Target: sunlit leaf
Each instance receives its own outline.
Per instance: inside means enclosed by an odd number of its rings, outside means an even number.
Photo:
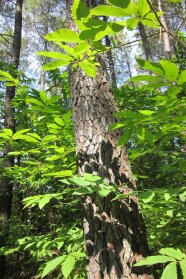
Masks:
[[[68,278],[72,271],[74,267],[75,263],[76,262],[74,257],[70,255],[65,259],[65,260],[62,265],[62,272],[65,278]]]
[[[161,279],[171,279],[169,278],[173,279],[177,279],[177,269],[176,264],[177,263],[173,262],[169,264],[165,267],[165,268],[161,277]]]
[[[60,256],[48,262],[47,263],[43,271],[41,278],[43,278],[51,272],[55,270],[64,260],[64,256]]]

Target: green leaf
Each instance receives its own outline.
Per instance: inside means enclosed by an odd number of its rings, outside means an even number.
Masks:
[[[127,6],[130,4],[130,0],[124,0],[126,1],[122,0],[107,0],[108,3],[114,6],[116,6],[124,9],[128,7]]]
[[[72,176],[74,177],[71,177],[67,179],[61,180],[63,183],[70,184],[74,184],[80,186],[91,186],[92,184],[92,182],[87,180],[86,181],[84,177],[76,176]]]
[[[101,5],[96,7],[91,10],[91,15],[102,16],[113,16],[117,17],[130,16],[132,13],[130,9],[123,9],[119,7],[114,7],[103,5]]]
[[[139,65],[146,70],[147,70],[157,73],[157,74],[164,75],[164,72],[160,64],[158,63],[151,62],[147,60],[137,59],[136,59]]]
[[[145,204],[151,202],[153,199],[155,195],[155,192],[151,191],[145,191],[147,192],[140,193],[139,196],[140,200],[142,200]]]
[[[137,2],[137,6],[139,13],[139,15],[143,18],[146,14],[150,12],[150,9],[149,5],[146,0],[138,0]]]
[[[8,152],[8,155],[11,156],[16,156],[22,154],[22,152],[16,151],[12,152]]]
[[[41,52],[37,52],[38,55],[44,56],[56,59],[60,59],[64,60],[69,61],[69,62],[73,60],[74,59],[70,56],[69,55],[58,52],[51,52],[43,51]]]
[[[69,65],[70,62],[66,60],[58,60],[48,63],[42,67],[42,69],[48,71],[56,69],[60,67],[66,66]]]
[[[64,170],[66,171],[61,171],[52,173],[48,173],[43,176],[50,176],[53,177],[51,176],[56,177],[65,177],[73,175],[72,174],[72,170]]]
[[[99,188],[98,192],[101,197],[105,197],[111,193],[112,191],[112,189],[108,189],[105,187],[100,189]]]
[[[180,261],[179,265],[180,263],[181,272],[182,270],[183,279],[186,279],[186,258],[184,259],[181,261]]]
[[[96,76],[96,68],[95,64],[92,60],[88,59],[85,60],[81,62],[79,62],[79,65],[82,69],[88,76],[93,77],[95,78]]]
[[[177,279],[177,271],[176,262],[171,262],[173,263],[168,264],[165,268],[161,277],[161,279],[171,279],[169,278],[173,279]]]
[[[80,30],[84,30],[84,20],[82,19],[86,19],[89,16],[90,12],[90,10],[86,4],[81,0],[74,0],[72,7],[72,14],[73,18]]]
[[[140,20],[143,25],[153,28],[159,28],[159,23],[158,22],[147,19],[142,19],[144,20]]]
[[[9,136],[4,133],[0,133],[0,138],[3,138],[9,140],[10,138],[10,136]]]
[[[144,115],[149,116],[155,113],[155,111],[147,110],[139,110],[137,111]]]
[[[59,43],[55,43],[58,45],[63,49],[69,54],[73,56],[74,54],[74,48],[70,47],[70,46]]]
[[[64,119],[62,119],[58,117],[56,118],[54,118],[55,124],[56,122],[59,126],[63,127],[65,124],[63,120]]]
[[[59,148],[56,148],[55,151],[61,154],[63,154],[65,150],[65,148],[63,147]]]
[[[77,258],[85,258],[86,256],[87,255],[83,252],[78,251],[76,252],[72,252],[71,255]]]
[[[21,135],[15,136],[14,134],[13,139],[13,140],[17,140],[21,139],[27,141],[25,142],[34,143],[39,143],[39,142],[36,138],[26,135]]]
[[[128,18],[130,19],[126,19],[128,20],[126,21],[128,29],[131,30],[135,29],[139,22],[139,19],[137,18]]]
[[[176,194],[179,194],[177,193],[181,190],[178,188],[168,188],[170,189],[166,189],[166,191],[164,193],[164,197],[166,202],[172,197]],[[179,126],[178,129],[179,131]]]
[[[177,84],[180,86],[184,84],[185,82],[186,84],[186,70],[185,70],[183,71],[182,71],[178,79]]]
[[[68,278],[71,273],[73,270],[75,263],[76,262],[74,257],[70,255],[65,259],[65,260],[62,265],[62,272],[65,278]]]
[[[44,107],[46,106],[40,101],[34,98],[28,98],[27,101],[27,103],[33,104],[37,104],[36,105],[43,108]]]
[[[45,136],[42,140],[42,142],[47,143],[57,139],[58,138],[54,135],[49,135]]]
[[[90,12],[90,11],[87,5],[81,0],[74,0],[72,9],[72,13],[74,20],[81,20],[83,18],[87,18]]]
[[[43,271],[41,278],[43,278],[51,272],[55,270],[64,260],[64,256],[60,256],[48,262],[47,263]]]
[[[53,161],[61,159],[61,155],[53,155],[50,157],[46,158],[46,161]]]
[[[146,128],[142,128],[141,130],[139,127],[137,135],[139,140],[146,141],[150,143],[150,144],[153,143],[153,136],[151,132]]]
[[[38,134],[34,133],[28,133],[28,135],[39,140],[41,140],[41,138]]]
[[[47,196],[43,198],[39,201],[39,208],[42,209],[46,204],[50,202],[50,199],[53,197]]]
[[[92,182],[95,182],[99,184],[104,182],[103,181],[101,177],[88,173],[84,173],[84,176],[85,180]]]
[[[117,146],[121,146],[126,144],[129,140],[132,134],[132,130],[133,131],[131,128],[130,130],[126,130],[124,133],[124,135],[120,137],[117,143]]]
[[[20,130],[15,133],[14,134],[12,137],[13,141],[15,137],[16,139],[16,137],[25,133],[31,130],[29,129],[22,129],[24,130]]]
[[[3,77],[6,79],[3,79],[0,77],[0,81],[1,80],[9,81],[13,83],[13,85],[19,85],[19,83],[20,85],[19,80],[15,79],[8,73],[4,71],[0,70],[0,76],[4,76]]]
[[[46,35],[45,38],[46,39],[49,41],[60,42],[80,42],[79,35],[74,31],[67,29],[60,29],[58,30],[57,30]]]
[[[177,65],[169,61],[163,60],[161,62],[160,60],[160,65],[161,65],[164,71],[165,75],[165,76],[167,79],[168,80],[171,82],[175,81],[177,79],[179,71],[179,69]]]
[[[147,75],[140,75],[138,76],[133,77],[129,79],[128,80],[128,81],[132,81],[136,82],[143,81],[147,81],[151,82],[153,81],[157,82],[155,81],[159,82],[157,81],[161,81],[163,80],[159,77]]]
[[[119,123],[114,123],[110,125],[109,130],[119,129],[120,128],[125,126],[125,124],[123,123],[121,123],[117,122]]]
[[[175,259],[167,256],[156,255],[158,256],[150,256],[146,258],[143,260],[141,260],[137,263],[134,265],[137,266],[152,265],[160,263],[164,263],[172,261],[176,260]]]
[[[73,195],[84,195],[93,193],[95,190],[92,186],[92,188],[88,187],[82,187],[78,189],[76,189],[73,193]]]
[[[10,129],[6,129],[5,127],[4,132],[5,134],[10,137],[13,135],[13,131]]]
[[[78,44],[74,49],[74,54],[78,55],[85,52],[90,49],[90,45],[88,43],[84,42],[85,43]],[[80,36],[81,38],[81,35]]]
[[[181,260],[184,258],[184,254],[177,248],[178,249],[170,248],[162,248],[159,252],[160,254],[169,256],[175,258],[175,259],[180,261]]]
[[[41,90],[39,93],[40,98],[45,105],[47,102],[47,96],[45,91]]]
[[[124,110],[122,111],[116,112],[114,115],[118,117],[124,118],[135,119],[143,118],[142,114],[141,116],[140,113],[133,111],[128,110]]]
[[[167,87],[171,85],[170,84],[169,82],[153,82],[151,83],[150,83],[144,87],[146,87],[146,89],[154,89],[163,87]]]

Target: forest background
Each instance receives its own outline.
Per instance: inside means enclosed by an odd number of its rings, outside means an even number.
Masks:
[[[132,264],[145,265],[155,265],[156,277],[165,279],[186,278],[186,221],[186,188],[184,184],[185,176],[185,103],[186,81],[186,47],[185,30],[186,2],[177,0],[152,1],[148,0],[128,1],[113,0],[103,1],[92,1],[91,11],[79,0],[74,1],[72,16],[81,33],[69,27],[69,13],[63,0],[12,1],[1,0],[0,5],[0,86],[1,99],[0,104],[0,166],[0,278],[86,278],[86,256],[84,250],[82,200],[85,196],[97,194],[103,203],[110,195],[112,204],[122,200],[130,201],[134,195],[138,194],[147,232],[150,254],[160,256],[152,256],[143,261],[141,257],[134,253]],[[82,177],[77,175],[77,141],[74,136],[74,124],[72,119],[73,101],[71,97],[72,85],[70,81],[69,70],[81,68],[86,76],[92,80],[97,78],[101,62],[107,77],[106,83],[112,84],[113,95],[119,111],[114,113],[118,120],[109,127],[110,132],[120,130],[123,135],[118,138],[117,146],[126,146],[133,174],[132,178],[137,185],[137,190],[131,192],[126,182],[122,184],[124,191],[118,191],[118,187],[106,179],[104,173],[92,171],[88,164]],[[96,58],[99,53],[101,60]]]

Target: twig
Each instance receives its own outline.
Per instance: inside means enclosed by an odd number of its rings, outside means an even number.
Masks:
[[[155,15],[157,19],[161,26],[164,30],[166,32],[173,38],[177,40],[185,49],[186,47],[186,43],[182,40],[175,34],[173,32],[169,31],[168,27],[163,24],[158,15],[156,11],[151,3],[151,2],[152,1],[148,0],[147,1],[151,9]]]

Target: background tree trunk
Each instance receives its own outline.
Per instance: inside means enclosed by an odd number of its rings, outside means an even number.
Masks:
[[[73,117],[77,150],[77,159],[78,171],[81,176],[85,172],[97,174],[110,184],[117,185],[121,193],[127,193],[136,189],[135,183],[133,179],[127,153],[124,147],[118,147],[117,142],[120,135],[118,131],[109,131],[109,126],[117,120],[113,115],[117,110],[112,91],[102,57],[98,57],[101,66],[97,70],[97,77],[93,78],[87,77],[83,71],[79,68],[70,73]],[[144,278],[145,272],[143,268],[134,268],[133,265],[135,261],[148,254],[148,247],[146,239],[146,232],[142,216],[140,212],[137,196],[131,196],[125,199],[117,201],[112,201],[113,197],[112,194],[103,199],[95,193],[83,199],[85,247],[87,258],[87,278],[90,279],[108,278],[112,279],[123,278]],[[74,23],[70,20],[70,14],[68,18],[70,29],[75,29]],[[68,12],[70,13],[70,6],[73,1],[67,1]],[[151,278],[150,275],[145,274],[146,278]],[[126,182],[126,188],[122,187]]]
[[[151,60],[152,62],[153,58],[152,60],[152,55],[148,40],[146,34],[144,26],[140,21],[138,24],[138,26],[139,32],[142,39],[143,49],[144,47],[145,56],[147,60]]]
[[[5,244],[4,237],[8,234],[7,221],[10,218],[12,201],[12,190],[13,186],[10,178],[5,175],[2,179],[0,183],[0,217],[2,228],[4,231],[0,239],[0,248]],[[23,0],[17,0],[15,8],[15,22],[14,29],[13,44],[11,64],[14,72],[13,76],[16,78],[17,74],[15,73],[18,68],[20,55],[21,45],[21,41],[22,19],[22,8]],[[6,88],[5,103],[5,127],[10,129],[14,132],[14,110],[12,106],[12,101],[15,95],[15,86],[9,86]],[[7,154],[11,149],[8,144],[4,149],[3,154],[4,158],[4,168],[11,168],[14,164],[14,158],[9,156],[7,158]],[[0,260],[0,279],[5,275],[5,257],[1,255]]]
[[[170,40],[168,32],[165,30],[168,30],[168,28],[164,14],[163,13],[160,17],[160,18],[162,25],[166,28],[164,28],[162,36],[163,36],[164,51],[165,57],[167,60],[171,59],[171,51]],[[158,8],[160,12],[163,12],[162,7],[161,0],[158,0]]]

